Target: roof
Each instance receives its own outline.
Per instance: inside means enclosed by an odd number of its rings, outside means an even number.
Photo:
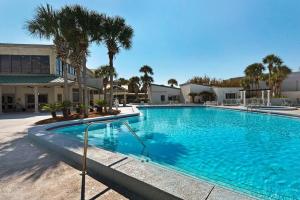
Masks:
[[[9,43],[0,43],[0,46],[13,47],[31,47],[46,48],[53,48],[56,46],[49,44],[25,44]]]
[[[151,86],[156,86],[169,88],[173,89],[177,89],[180,90],[180,88],[174,87],[163,85],[155,84],[151,84]]]
[[[61,77],[60,77],[53,75],[30,75],[32,76],[24,75],[0,75],[0,84],[4,85],[7,84],[62,84],[64,83],[64,79]],[[68,82],[70,83],[74,82],[69,80]]]

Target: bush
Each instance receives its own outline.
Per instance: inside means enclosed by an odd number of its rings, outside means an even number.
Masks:
[[[97,111],[98,113],[102,113],[103,111],[103,107],[107,106],[107,102],[105,100],[99,99],[100,100],[96,100],[96,102],[95,102],[97,106]]]
[[[71,101],[66,100],[62,102],[61,105],[61,109],[63,113],[63,117],[66,118],[67,118],[70,112],[71,105],[72,105]]]
[[[52,103],[54,104],[46,104],[42,106],[42,110],[45,111],[50,112],[53,118],[56,118],[56,112],[60,110],[61,109],[61,105],[57,103]]]

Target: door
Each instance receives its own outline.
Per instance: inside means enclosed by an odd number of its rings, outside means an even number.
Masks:
[[[3,112],[10,112],[15,111],[16,107],[15,102],[15,96],[12,94],[3,94],[2,97],[2,106]]]

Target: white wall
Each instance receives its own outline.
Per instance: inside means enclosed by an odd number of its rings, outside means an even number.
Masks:
[[[188,95],[191,93],[200,93],[205,91],[208,92],[212,92],[212,88],[210,86],[206,86],[194,84],[184,84],[180,86],[182,94],[183,100],[183,102],[188,103],[192,103],[192,100],[190,96]],[[197,102],[199,97],[195,97],[195,102]]]
[[[224,99],[225,101],[226,97],[226,93],[236,93],[236,97],[239,98],[240,98],[240,90],[243,88],[226,88],[214,87],[212,88],[213,90],[216,95],[218,104],[224,103],[223,102]]]
[[[180,89],[178,88],[174,88],[166,86],[155,85],[151,85],[148,90],[149,97],[150,101],[150,103],[155,104],[159,104],[170,103],[168,99],[169,96],[180,96],[181,94]],[[163,103],[161,100],[161,96],[163,95],[165,96],[165,100]]]

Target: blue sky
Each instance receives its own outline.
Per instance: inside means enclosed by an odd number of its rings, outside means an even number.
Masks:
[[[175,78],[181,83],[196,75],[206,75],[223,79],[242,75],[245,67],[254,62],[260,62],[263,56],[272,53],[278,54],[293,71],[298,71],[300,64],[300,0],[294,0],[109,0],[76,0],[70,1],[64,0],[48,1],[0,0],[0,17],[1,21],[0,42],[9,43],[41,43],[48,44],[52,42],[31,37],[24,28],[24,22],[32,18],[36,7],[47,2],[57,8],[67,4],[77,3],[89,8],[114,16],[118,15],[124,17],[128,23],[133,27],[135,32],[132,49],[128,51],[122,50],[115,60],[115,66],[120,77],[128,77],[139,74],[138,69],[145,64],[150,65],[154,70],[154,79],[156,83],[165,84],[169,78]],[[90,49],[91,54],[88,60],[88,66],[92,68],[108,63],[106,51],[104,47],[92,45]]]

